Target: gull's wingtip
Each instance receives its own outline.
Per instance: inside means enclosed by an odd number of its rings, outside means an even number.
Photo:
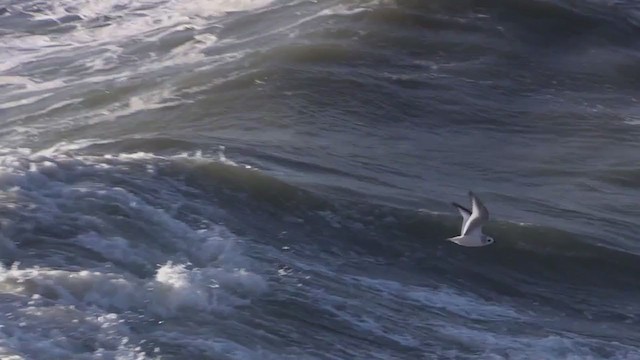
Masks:
[[[478,197],[474,192],[470,190],[468,193],[469,197],[472,202],[476,201],[480,201]]]
[[[467,212],[467,213],[471,213],[471,211],[467,208],[463,206],[456,202],[451,202],[450,204],[454,207],[458,209],[461,209]]]

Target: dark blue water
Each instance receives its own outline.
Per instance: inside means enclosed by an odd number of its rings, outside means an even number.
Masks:
[[[640,113],[640,7],[633,1],[490,0],[478,1],[115,0],[107,2],[63,1],[0,1],[0,270],[0,358],[15,359],[640,359],[639,285]],[[492,246],[468,249],[444,240],[460,232],[460,219],[451,201],[467,204],[467,191],[476,192],[491,212],[485,231],[496,240]]]

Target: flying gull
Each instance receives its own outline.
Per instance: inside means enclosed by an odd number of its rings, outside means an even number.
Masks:
[[[455,237],[446,239],[462,246],[473,247],[487,246],[495,242],[493,238],[482,233],[482,228],[489,218],[489,213],[487,209],[477,197],[474,193],[470,191],[469,194],[472,204],[472,211],[454,202],[451,204],[456,207],[463,218],[460,235]]]

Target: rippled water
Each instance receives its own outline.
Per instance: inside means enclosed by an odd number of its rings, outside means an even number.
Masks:
[[[0,4],[0,357],[14,359],[640,359],[639,274],[640,121],[637,84],[640,79],[640,7],[633,1],[578,0],[374,1],[220,0],[9,1]],[[486,248],[464,248],[443,240],[459,232],[459,216],[449,202],[465,203],[468,190],[476,191],[492,213],[486,230],[497,242]]]

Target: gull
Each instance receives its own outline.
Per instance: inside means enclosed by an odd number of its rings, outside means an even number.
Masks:
[[[495,242],[493,238],[482,233],[482,228],[489,218],[489,213],[487,209],[473,192],[469,190],[469,196],[472,203],[472,211],[471,211],[459,204],[453,202],[452,205],[457,208],[463,218],[460,235],[455,237],[446,239],[462,246],[473,247],[487,246]]]

